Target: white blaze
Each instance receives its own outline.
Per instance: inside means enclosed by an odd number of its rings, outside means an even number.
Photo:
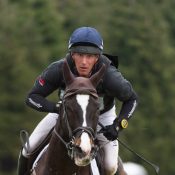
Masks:
[[[86,109],[88,105],[89,101],[89,95],[78,94],[76,98],[78,103],[81,107],[83,112],[83,125],[81,126],[87,126],[86,119]]]
[[[82,150],[83,151],[87,154],[89,154],[91,150],[91,147],[89,135],[85,132],[83,132],[81,136],[81,140],[80,147]]]
[[[86,112],[89,101],[89,95],[78,94],[76,98],[78,103],[80,106],[82,110],[83,114],[83,122],[82,126],[86,127],[87,126],[86,119]],[[89,154],[91,150],[91,145],[89,135],[85,132],[83,132],[81,136],[81,141],[80,146],[82,150],[83,151],[87,154]]]

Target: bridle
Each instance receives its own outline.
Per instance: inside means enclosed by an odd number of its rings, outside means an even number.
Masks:
[[[74,153],[74,152],[77,148],[77,145],[73,144],[75,143],[75,136],[79,138],[83,132],[85,132],[91,137],[94,142],[96,141],[96,137],[97,133],[95,132],[93,128],[89,127],[85,127],[81,126],[82,127],[77,127],[76,129],[72,130],[71,126],[70,128],[70,123],[69,123],[67,111],[65,103],[65,99],[69,97],[80,93],[80,90],[76,90],[78,89],[74,90],[67,90],[65,93],[63,100],[61,104],[63,109],[63,118],[66,125],[67,131],[68,129],[69,141],[67,142],[65,141],[56,130],[54,127],[54,130],[53,130],[57,137],[65,146],[67,150],[68,154],[71,159],[73,159]],[[85,89],[82,91],[81,89],[81,93],[85,93],[89,95],[93,96],[97,98],[98,96],[97,94],[94,90],[90,89]],[[91,157],[92,159],[96,156],[99,149],[99,146],[95,144],[92,148],[93,150]]]

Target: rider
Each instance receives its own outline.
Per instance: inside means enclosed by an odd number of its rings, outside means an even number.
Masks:
[[[107,68],[103,79],[97,87],[97,92],[100,98],[101,104],[101,112],[98,120],[106,127],[102,129],[99,125],[96,129],[102,132],[97,136],[99,143],[104,145],[103,147],[105,154],[104,167],[107,173],[107,174],[114,175],[117,169],[118,163],[118,143],[116,139],[120,130],[127,127],[129,118],[131,117],[137,105],[137,96],[129,82],[122,75],[119,71],[113,64],[108,57],[103,54],[103,41],[101,36],[95,28],[89,27],[80,27],[73,32],[70,38],[68,48],[69,52],[66,57],[55,62],[48,66],[37,79],[33,87],[29,93],[26,100],[26,104],[37,111],[45,112],[49,112],[35,129],[29,138],[29,142],[30,146],[27,150],[23,148],[20,153],[18,164],[18,175],[24,175],[28,168],[29,158],[36,154],[39,148],[51,132],[56,123],[56,121],[59,115],[59,103],[52,102],[46,99],[47,96],[57,89],[60,91],[65,89],[65,85],[62,73],[62,68],[64,60],[67,60],[69,66],[72,72],[77,76],[89,77],[99,70],[102,64],[106,64]],[[115,109],[115,97],[123,103],[117,118]]]

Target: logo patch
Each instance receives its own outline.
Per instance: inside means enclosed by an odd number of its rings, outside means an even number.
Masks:
[[[128,126],[128,121],[125,119],[124,118],[121,122],[122,129],[123,128],[127,128]]]
[[[41,78],[39,78],[39,84],[42,86],[44,86],[45,82],[45,80]]]

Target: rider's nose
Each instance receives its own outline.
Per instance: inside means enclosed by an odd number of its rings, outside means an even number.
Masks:
[[[85,64],[86,64],[87,60],[86,56],[82,56],[82,63]]]

